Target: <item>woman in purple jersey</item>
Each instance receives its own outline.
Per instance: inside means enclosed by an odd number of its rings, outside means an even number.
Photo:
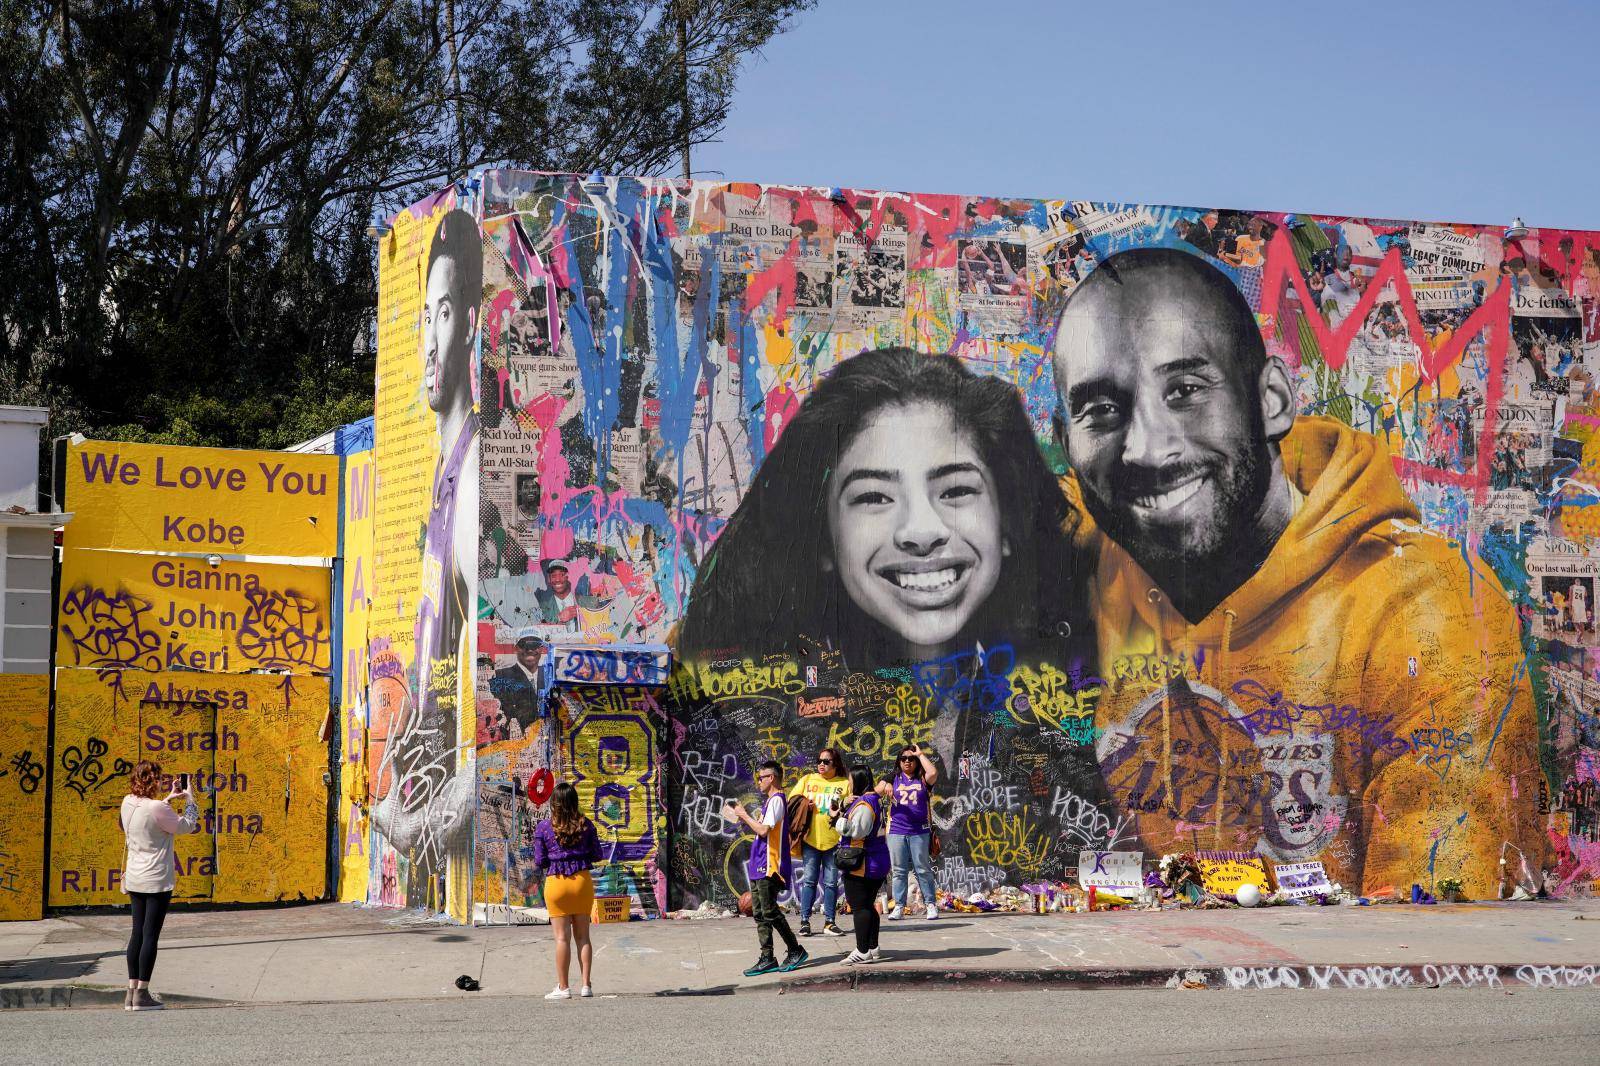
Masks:
[[[857,947],[844,961],[850,965],[883,961],[879,946],[879,914],[876,908],[876,899],[891,865],[881,817],[883,798],[875,788],[871,772],[859,767],[851,775],[853,796],[845,812],[837,819],[837,829],[842,838],[863,849],[861,862],[852,869],[842,871],[845,893],[851,908]]]
[[[903,918],[906,900],[908,873],[914,872],[926,907],[925,917],[930,920],[938,917],[930,851],[931,841],[930,807],[931,789],[938,779],[938,768],[915,744],[901,750],[892,786],[888,843],[893,870],[892,887],[893,908],[888,916],[891,921]]]

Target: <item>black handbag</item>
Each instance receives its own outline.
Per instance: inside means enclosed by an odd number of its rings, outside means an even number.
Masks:
[[[853,873],[865,863],[865,837],[842,840],[835,850],[836,867],[843,873]],[[877,830],[876,821],[872,832]],[[853,803],[850,810],[854,809]]]

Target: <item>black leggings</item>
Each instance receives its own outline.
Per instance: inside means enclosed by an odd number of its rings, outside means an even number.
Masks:
[[[857,951],[864,953],[878,947],[881,917],[875,906],[876,898],[884,883],[884,877],[868,878],[847,874],[842,877],[846,897],[851,909]]]
[[[128,979],[149,982],[154,968],[160,935],[173,893],[168,891],[156,893],[129,892],[132,904],[132,932],[127,949]]]

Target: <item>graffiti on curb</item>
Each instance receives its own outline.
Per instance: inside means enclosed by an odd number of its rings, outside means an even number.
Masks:
[[[1231,990],[1445,988],[1503,988],[1510,985],[1539,988],[1570,988],[1593,987],[1600,982],[1600,966],[1534,965],[1527,964],[1518,966],[1425,964],[1419,965],[1224,967],[1220,971],[1226,987]]]

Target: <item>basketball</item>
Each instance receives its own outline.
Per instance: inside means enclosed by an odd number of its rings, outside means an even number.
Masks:
[[[748,917],[753,915],[753,908],[751,894],[747,891],[740,895],[738,902],[738,910],[740,915]]]

